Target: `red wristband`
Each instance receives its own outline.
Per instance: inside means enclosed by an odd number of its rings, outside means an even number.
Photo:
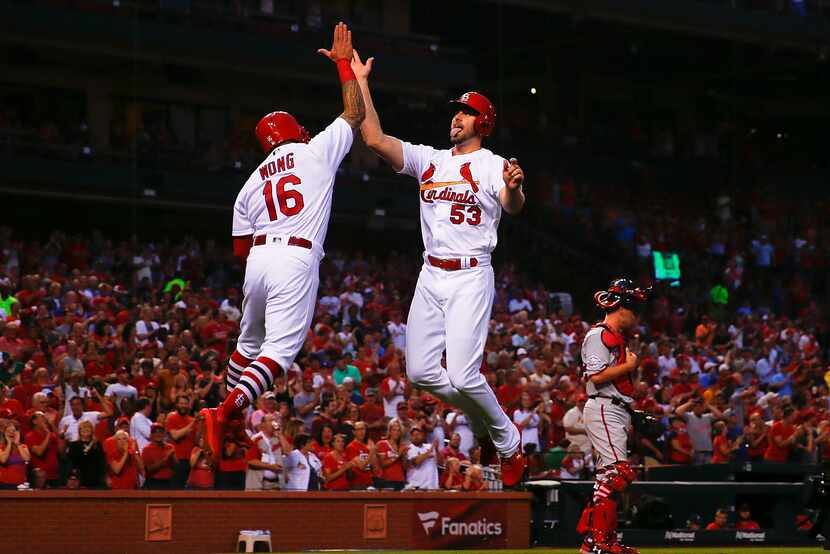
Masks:
[[[350,60],[344,58],[336,60],[336,64],[339,76],[341,83],[343,83],[357,79],[350,65]]]

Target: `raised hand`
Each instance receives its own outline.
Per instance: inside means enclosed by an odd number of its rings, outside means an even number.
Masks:
[[[516,158],[510,158],[509,162],[505,159],[503,166],[503,179],[508,189],[513,190],[518,188],[522,185],[524,178],[524,174],[522,169],[519,165]]]
[[[353,56],[351,62],[351,67],[357,79],[367,79],[372,70],[374,57],[368,58],[365,63],[364,63],[359,55],[357,50],[353,50]]]
[[[339,59],[343,59],[352,60],[353,55],[352,40],[351,32],[345,23],[339,22],[335,27],[333,37],[333,44],[330,50],[322,49],[318,49],[318,53],[327,57],[335,62]]]

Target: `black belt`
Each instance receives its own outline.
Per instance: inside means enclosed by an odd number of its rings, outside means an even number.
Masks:
[[[589,395],[588,398],[593,399],[599,398],[611,400],[612,404],[622,407],[630,411],[632,410],[629,404],[625,401],[620,398],[615,396],[601,395]]]

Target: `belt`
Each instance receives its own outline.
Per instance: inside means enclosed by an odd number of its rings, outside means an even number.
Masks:
[[[630,406],[627,402],[620,398],[615,396],[603,395],[589,395],[588,398],[593,399],[599,398],[611,400],[612,404],[631,410]]]
[[[433,266],[448,271],[453,271],[465,269],[462,259],[457,258],[451,259],[442,259],[427,255],[427,261]],[[469,260],[469,269],[478,266],[478,259],[470,257]]]
[[[287,245],[300,247],[308,249],[312,249],[313,245],[311,241],[300,237],[290,236],[287,241]],[[253,241],[253,245],[256,246],[265,245],[267,241],[268,235],[260,235],[254,237]]]

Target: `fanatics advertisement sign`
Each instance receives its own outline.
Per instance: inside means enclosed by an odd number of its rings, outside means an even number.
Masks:
[[[507,536],[507,511],[504,503],[496,502],[468,501],[451,503],[437,502],[420,502],[415,504],[413,512],[413,534],[412,549],[476,548],[505,548]]]

